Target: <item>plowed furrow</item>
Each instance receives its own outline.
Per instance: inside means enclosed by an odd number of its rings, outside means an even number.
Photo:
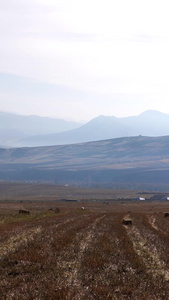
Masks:
[[[63,270],[64,285],[69,286],[71,290],[73,288],[75,291],[79,291],[74,295],[74,299],[82,299],[84,292],[83,290],[83,286],[79,273],[81,269],[81,265],[83,258],[85,252],[90,245],[91,242],[94,236],[97,225],[101,220],[105,218],[105,215],[102,216],[97,218],[89,225],[85,228],[85,231],[83,230],[77,234],[76,240],[74,244],[75,247],[73,247],[65,252],[61,258],[60,256],[59,262],[58,264],[59,268]],[[70,255],[70,251],[75,254],[73,255],[75,256]],[[65,261],[64,259],[65,256]]]
[[[166,270],[164,261],[161,260],[158,254],[157,248],[155,246],[150,248],[148,241],[145,237],[143,237],[137,227],[133,225],[134,226],[129,227],[125,226],[128,234],[133,244],[133,246],[136,252],[143,261],[144,264],[147,271],[151,273],[153,277],[162,276],[163,276],[166,281],[168,281],[169,279],[169,274],[168,270]]]
[[[41,227],[36,227],[34,228],[22,231],[20,234],[12,236],[12,237],[3,243],[0,244],[0,259],[12,252],[15,252],[19,247],[27,245],[28,242],[33,241],[33,240],[41,231],[42,230]]]

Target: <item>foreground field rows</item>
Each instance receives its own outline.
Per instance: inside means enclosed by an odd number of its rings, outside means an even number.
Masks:
[[[152,299],[169,299],[169,219],[159,212],[138,212],[113,210],[111,206],[105,210],[94,206],[83,209],[72,205],[70,209],[59,207],[58,211],[52,210],[37,211],[33,207],[30,215],[19,215],[17,211],[1,213],[0,220],[0,291],[1,299],[44,299],[73,299],[77,300],[96,299]],[[122,219],[126,216],[132,220],[132,225],[122,225]]]

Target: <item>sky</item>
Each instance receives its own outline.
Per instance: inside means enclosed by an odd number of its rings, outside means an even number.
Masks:
[[[1,42],[0,51],[0,110],[27,115],[37,115],[48,116],[77,121],[88,121],[99,115],[110,115],[120,117],[137,115],[148,109],[158,110],[169,114],[169,32],[168,1],[146,0],[103,0],[87,0],[83,1],[73,0],[0,0],[0,38]]]

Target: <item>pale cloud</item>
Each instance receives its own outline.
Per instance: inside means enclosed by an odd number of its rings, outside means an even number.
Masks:
[[[168,57],[169,49],[169,32],[168,5],[167,1],[138,1],[134,0],[104,1],[88,0],[84,1],[72,0],[23,0],[6,0],[0,2],[0,32],[1,44],[0,53],[1,57],[0,66],[0,73],[13,74],[13,83],[17,78],[23,78],[24,82],[31,80],[29,87],[34,87],[35,83],[39,88],[30,88],[30,93],[28,87],[22,88],[10,92],[10,86],[6,87],[5,91],[0,89],[0,109],[17,111],[21,113],[35,113],[61,116],[68,118],[70,113],[73,118],[87,120],[99,114],[128,115],[141,112],[146,109],[157,109],[169,113],[169,106],[168,102],[169,94],[169,61]],[[48,93],[42,94],[44,84],[48,87]]]

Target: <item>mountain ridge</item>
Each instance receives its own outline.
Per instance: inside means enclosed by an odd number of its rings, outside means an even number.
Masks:
[[[22,143],[26,146],[41,146],[45,145],[47,146],[51,145],[68,144],[78,143],[108,139],[131,136],[137,136],[141,135],[148,136],[163,136],[169,134],[169,115],[155,111],[150,110],[143,113],[137,116],[119,118],[112,116],[105,116],[101,115],[93,119],[87,123],[75,129],[59,133],[47,135],[33,137],[22,140],[20,145],[21,147]]]
[[[137,116],[121,117],[120,118],[113,116],[105,116],[101,115],[84,124],[70,122],[60,119],[54,119],[46,117],[32,116],[23,116],[5,113],[0,112],[0,145],[7,147],[29,147],[33,146],[36,147],[41,146],[60,145],[71,144],[102,140],[123,137],[144,135],[142,136],[162,136],[169,135],[169,114],[167,114],[152,110],[148,110]]]
[[[61,132],[70,129],[76,128],[82,124],[71,121],[66,121],[61,119],[45,117],[33,115],[25,116],[12,113],[4,112],[0,111],[0,144],[4,144],[2,145],[9,147],[16,146],[19,140],[40,134],[49,134],[55,132]]]

